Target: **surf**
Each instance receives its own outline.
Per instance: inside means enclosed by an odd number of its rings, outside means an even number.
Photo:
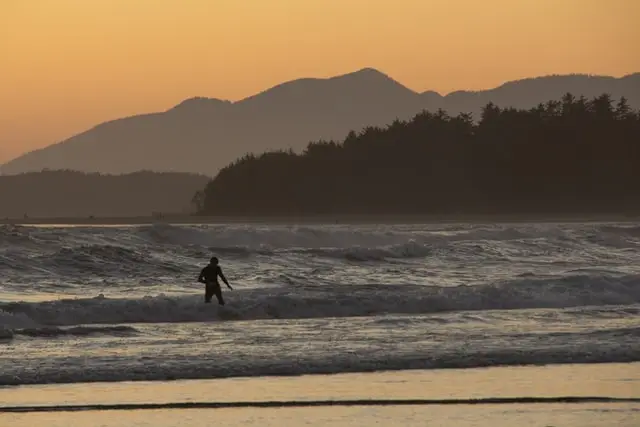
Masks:
[[[370,316],[381,314],[426,314],[439,312],[578,307],[585,306],[618,306],[640,304],[640,275],[609,276],[576,274],[557,278],[522,277],[489,284],[469,286],[384,285],[380,284],[358,285],[321,284],[317,285],[292,284],[261,289],[236,290],[228,292],[229,306],[224,309],[233,310],[233,314],[226,314],[215,305],[203,304],[201,294],[178,296],[158,295],[141,298],[110,298],[104,295],[88,298],[71,298],[37,302],[0,302],[0,326],[7,328],[42,326],[64,326],[86,324],[103,324],[248,320]]]

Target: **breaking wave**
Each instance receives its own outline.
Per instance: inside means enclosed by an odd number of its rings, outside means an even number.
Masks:
[[[0,272],[20,279],[26,275],[42,277],[61,276],[67,278],[86,276],[87,273],[105,276],[120,276],[124,273],[134,273],[157,276],[157,272],[193,274],[194,264],[207,259],[213,254],[226,258],[245,258],[255,256],[283,257],[288,256],[300,256],[352,261],[375,261],[390,258],[414,258],[426,256],[432,251],[429,236],[416,237],[410,232],[331,230],[287,227],[273,228],[258,228],[222,226],[206,228],[161,225],[126,228],[61,228],[0,226]]]
[[[212,321],[367,316],[382,314],[423,314],[447,311],[465,311],[538,308],[557,308],[612,305],[630,305],[640,303],[640,277],[635,275],[621,276],[599,276],[575,275],[551,279],[523,277],[489,285],[439,287],[410,285],[308,285],[291,283],[287,286],[263,289],[237,290],[229,293],[230,304],[222,308],[203,304],[201,295],[174,297],[161,295],[139,299],[108,298],[103,295],[93,298],[80,298],[41,302],[0,302],[0,326],[6,329],[93,324]]]
[[[70,364],[64,369],[25,370],[18,375],[10,375],[0,372],[0,386],[36,384],[137,381],[156,381],[242,377],[287,376],[422,369],[457,369],[500,366],[514,366],[591,363],[620,363],[637,362],[640,358],[640,345],[635,341],[621,346],[558,346],[526,350],[505,348],[474,351],[450,351],[431,353],[422,352],[390,356],[385,353],[361,354],[339,353],[329,357],[299,356],[292,358],[285,355],[278,359],[266,358],[255,358],[237,363],[219,360],[215,363],[187,363],[183,360],[164,360],[162,364],[144,364],[140,361],[131,361],[131,365],[96,364],[88,370],[82,363]]]
[[[411,226],[394,227],[392,231],[387,226],[363,226],[358,229],[352,227],[340,226],[309,227],[303,226],[228,226],[188,227],[161,224],[139,228],[137,234],[158,244],[169,244],[182,246],[195,245],[222,248],[243,248],[251,250],[306,248],[318,249],[323,248],[365,248],[388,247],[414,242],[420,244],[439,244],[458,241],[475,241],[479,240],[500,241],[534,238],[563,236],[566,232],[552,228],[548,229],[513,227],[480,227],[472,228],[460,227],[441,227],[419,232]]]
[[[436,257],[455,261],[511,261],[514,257],[525,260],[535,256],[547,256],[602,259],[628,256],[640,246],[639,228],[613,225],[572,227],[535,225],[499,226],[442,225],[429,227],[401,226],[320,226],[316,227],[216,225],[208,226],[177,226],[160,224],[133,227],[42,227],[0,226],[0,272],[9,276],[22,277],[26,274],[39,277],[46,276],[80,277],[89,273],[106,276],[117,276],[122,273],[154,274],[160,271],[169,274],[193,274],[194,266],[213,254],[241,261],[250,257],[289,258],[292,264],[301,259],[324,259],[357,263],[370,263],[398,260],[416,261]],[[614,255],[609,249],[618,250]]]
[[[138,332],[135,328],[127,326],[110,326],[106,327],[94,326],[78,326],[76,327],[63,328],[55,327],[43,327],[18,329],[0,329],[0,339],[10,339],[18,336],[22,336],[34,338],[55,338],[67,336],[82,337],[98,335],[121,336],[129,336]]]

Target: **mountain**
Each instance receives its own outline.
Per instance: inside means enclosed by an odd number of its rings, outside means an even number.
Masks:
[[[570,92],[577,96],[593,97],[606,92],[616,99],[624,95],[634,109],[640,106],[640,73],[618,78],[603,76],[571,75],[539,77],[509,82],[493,89],[482,91],[457,91],[444,96],[432,91],[417,93],[375,69],[367,68],[355,72],[326,79],[306,78],[284,83],[252,96],[236,102],[205,98],[188,99],[167,111],[124,118],[104,123],[59,143],[23,155],[2,166],[2,173],[11,174],[48,169],[64,169],[115,174],[146,170],[202,173],[213,177],[220,168],[246,153],[289,148],[299,151],[311,141],[323,139],[341,139],[351,130],[359,130],[366,126],[383,126],[397,118],[408,119],[423,109],[434,110],[441,108],[452,114],[469,111],[478,119],[481,108],[490,101],[502,107],[528,108]]]

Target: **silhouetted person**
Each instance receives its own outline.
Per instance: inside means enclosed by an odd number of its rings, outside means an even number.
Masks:
[[[205,303],[210,303],[213,295],[216,295],[219,305],[225,305],[222,295],[220,283],[218,281],[218,275],[222,279],[229,289],[233,289],[229,284],[218,263],[219,262],[217,257],[212,257],[209,264],[203,268],[198,278],[198,282],[205,284]]]

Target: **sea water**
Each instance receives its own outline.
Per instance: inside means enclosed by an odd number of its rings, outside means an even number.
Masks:
[[[591,363],[626,363],[640,360],[640,224],[605,223],[536,224],[340,225],[178,225],[106,226],[0,226],[0,386],[117,381],[201,379],[399,370]],[[204,287],[195,280],[212,255],[217,257],[234,290],[222,289],[228,305],[203,304]]]

